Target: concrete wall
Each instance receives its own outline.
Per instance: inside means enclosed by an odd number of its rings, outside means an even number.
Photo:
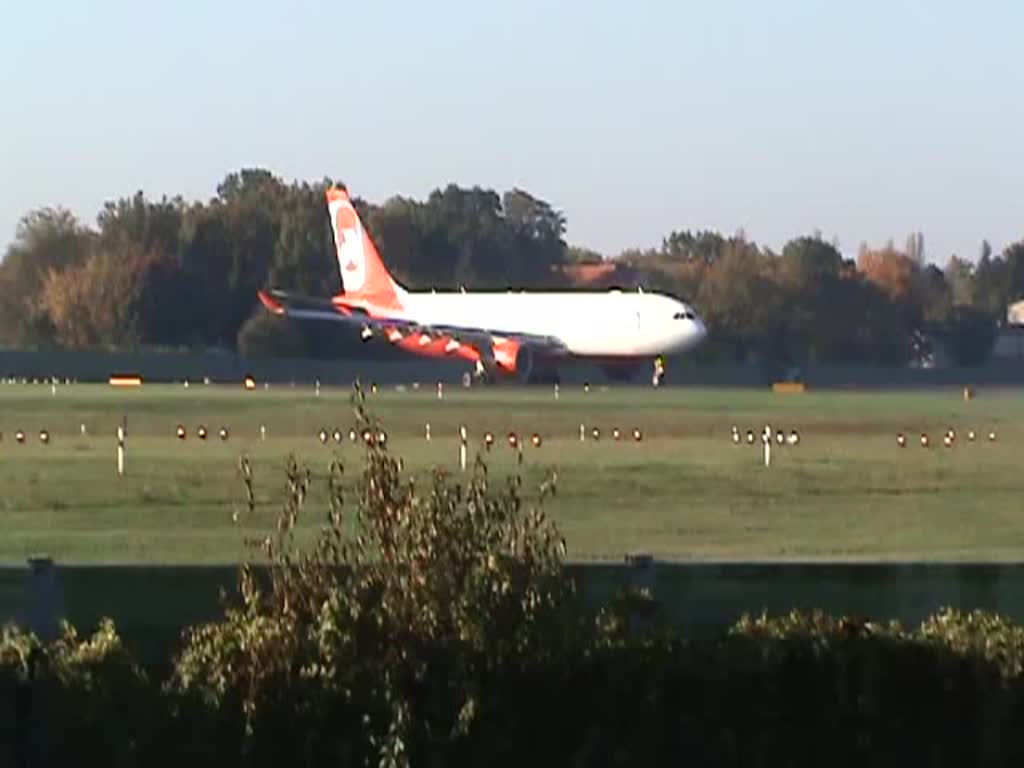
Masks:
[[[675,623],[693,637],[710,637],[724,630],[746,612],[780,614],[795,608],[822,609],[834,614],[899,620],[909,629],[944,606],[999,611],[1024,624],[1024,564],[958,564],[712,563],[655,563],[648,568],[619,565],[576,564],[569,566],[586,595],[595,601],[605,601],[626,585],[648,586]],[[105,615],[114,618],[129,645],[147,660],[164,660],[177,643],[181,627],[219,616],[218,590],[235,586],[237,570],[232,567],[56,567],[60,601],[67,617],[84,632]],[[0,568],[0,622],[27,617],[28,567]]]
[[[237,383],[250,373],[260,382],[311,382],[317,378],[325,385],[350,385],[355,379],[383,384],[410,383],[414,381],[456,383],[473,367],[470,363],[403,356],[386,360],[247,359],[239,354],[208,352],[128,352],[118,353],[79,351],[38,352],[0,349],[0,378],[35,379],[56,378],[106,382],[112,373],[138,373],[146,381],[159,382],[209,379]],[[803,367],[804,378],[812,389],[874,389],[979,386],[1024,386],[1024,360],[1003,362],[974,368],[949,368],[921,369],[873,366],[810,365]],[[668,360],[667,386],[734,387],[768,387],[782,372],[754,366],[694,364],[689,358]],[[601,383],[608,381],[600,368],[585,363],[569,363],[559,370],[566,384]],[[634,382],[650,383],[650,370],[643,365]]]
[[[72,379],[84,382],[106,382],[112,373],[140,374],[145,382],[163,382],[200,381],[207,377],[216,382],[241,383],[248,373],[261,382],[311,382],[318,378],[325,385],[349,385],[358,378],[385,384],[419,381],[424,382],[458,382],[469,366],[422,358],[410,358],[395,361],[363,360],[338,361],[276,358],[248,359],[238,354],[211,352],[111,352],[65,351],[36,352],[4,349],[0,354],[0,377],[22,379]]]

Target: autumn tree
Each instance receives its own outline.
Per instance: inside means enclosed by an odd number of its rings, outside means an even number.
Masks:
[[[19,222],[14,243],[10,246],[0,267],[0,333],[5,344],[16,346],[34,346],[51,342],[54,330],[48,314],[39,302],[39,295],[50,273],[78,263],[85,259],[92,249],[94,237],[68,210],[57,208],[44,208],[28,214]]]
[[[140,340],[139,327],[141,284],[140,276],[145,268],[146,257],[134,251],[109,248],[99,248],[82,262],[48,272],[40,294],[40,305],[53,325],[55,341],[62,346],[80,349],[99,347],[123,348],[137,345]]]
[[[894,301],[901,302],[910,301],[913,296],[918,269],[917,263],[905,253],[897,250],[890,244],[880,249],[870,249],[863,246],[858,255],[857,268],[861,273]]]

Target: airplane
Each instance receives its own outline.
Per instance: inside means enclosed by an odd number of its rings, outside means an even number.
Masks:
[[[330,299],[305,297],[274,289],[258,291],[258,298],[271,314],[299,319],[336,321],[359,327],[364,342],[379,336],[403,349],[419,355],[472,362],[477,376],[486,382],[512,378],[525,383],[557,375],[557,365],[570,360],[589,360],[612,372],[654,361],[657,378],[663,356],[693,349],[708,335],[704,323],[691,306],[671,296],[637,290],[554,292],[499,291],[477,292],[411,292],[391,277],[344,188],[333,187],[325,191],[341,278],[342,292]]]

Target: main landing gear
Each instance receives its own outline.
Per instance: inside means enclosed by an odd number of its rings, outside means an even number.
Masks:
[[[504,382],[523,384],[553,384],[560,383],[560,377],[556,366],[541,362],[531,365],[528,370],[512,373],[506,372],[496,365],[489,365],[482,360],[477,360],[475,364],[472,379],[475,384],[495,385]]]

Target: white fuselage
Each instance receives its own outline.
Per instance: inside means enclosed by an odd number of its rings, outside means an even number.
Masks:
[[[568,354],[589,357],[632,358],[681,353],[697,345],[707,335],[704,324],[691,307],[677,299],[654,293],[613,291],[606,292],[466,292],[403,292],[401,299],[403,315],[425,325],[487,328],[498,334],[502,332],[554,337],[566,345]]]

